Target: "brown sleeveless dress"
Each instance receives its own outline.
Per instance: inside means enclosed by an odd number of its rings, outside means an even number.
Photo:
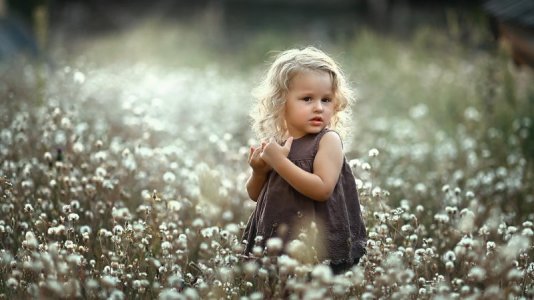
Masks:
[[[274,171],[270,172],[258,198],[256,207],[249,219],[242,238],[246,243],[244,253],[249,254],[255,245],[256,236],[263,236],[263,241],[258,244],[264,248],[267,238],[278,236],[282,238],[285,243],[298,237],[299,233],[307,228],[311,221],[315,222],[322,240],[319,246],[323,249],[319,254],[321,261],[328,260],[333,264],[344,264],[351,265],[357,263],[365,253],[366,231],[362,218],[355,181],[350,167],[345,157],[339,179],[331,196],[327,201],[319,202],[305,196],[298,192]],[[330,130],[326,128],[319,133],[308,135],[294,140],[288,157],[290,161],[304,170],[312,173],[314,159],[322,136]]]

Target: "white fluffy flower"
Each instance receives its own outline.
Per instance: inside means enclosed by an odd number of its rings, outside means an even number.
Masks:
[[[172,244],[168,241],[163,241],[161,244],[161,249],[164,250],[170,250],[172,248]]]
[[[275,254],[282,250],[283,244],[283,240],[277,237],[273,237],[273,238],[268,239],[266,243],[267,250],[269,254]]]
[[[68,220],[72,222],[78,221],[79,219],[79,215],[75,213],[70,213],[68,216]]]
[[[368,151],[370,152],[368,153],[369,157],[375,157],[379,155],[379,153],[378,149],[374,148]]]
[[[313,278],[321,281],[322,282],[327,284],[331,282],[332,280],[333,275],[332,271],[330,267],[324,264],[319,264],[314,267],[314,268],[311,274]]]

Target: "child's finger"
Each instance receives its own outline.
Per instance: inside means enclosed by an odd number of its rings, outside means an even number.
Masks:
[[[249,161],[251,159],[255,150],[255,149],[252,145],[250,148],[248,159],[249,157]]]
[[[284,147],[290,150],[292,145],[293,139],[293,137],[289,137],[286,141],[286,144],[285,142]]]
[[[261,151],[262,151],[260,147],[256,148],[255,149],[253,155],[255,157],[257,157]]]

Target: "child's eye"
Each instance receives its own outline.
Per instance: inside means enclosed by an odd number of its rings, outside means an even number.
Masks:
[[[325,98],[321,100],[324,101],[322,102],[328,103],[332,102],[332,99],[326,98]]]
[[[303,97],[302,100],[307,102],[312,100],[312,98],[310,97]]]

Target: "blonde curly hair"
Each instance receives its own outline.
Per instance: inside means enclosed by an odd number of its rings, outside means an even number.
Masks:
[[[286,98],[291,80],[301,71],[324,71],[331,75],[334,98],[334,114],[328,128],[336,130],[343,138],[347,132],[348,123],[351,113],[350,106],[355,100],[353,91],[346,82],[343,72],[335,61],[322,51],[314,47],[307,47],[303,49],[292,49],[284,51],[277,55],[274,61],[268,70],[264,79],[253,91],[256,102],[250,115],[252,119],[252,127],[260,140],[266,140],[273,138],[280,143],[287,138],[287,130],[284,117]]]

